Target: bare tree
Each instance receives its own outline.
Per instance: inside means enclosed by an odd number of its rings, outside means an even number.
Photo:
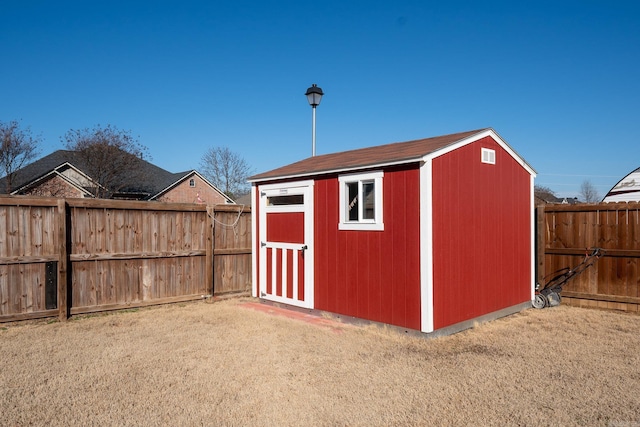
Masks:
[[[549,203],[550,202],[555,202],[557,198],[555,192],[548,187],[543,186],[535,185],[534,190],[534,195],[545,202]]]
[[[598,202],[601,198],[597,190],[593,184],[588,180],[586,180],[581,183],[580,194],[581,198],[587,203],[594,203]]]
[[[249,186],[247,182],[247,178],[253,171],[242,157],[232,151],[227,147],[215,147],[209,149],[202,158],[200,166],[202,174],[228,196],[234,199],[249,192]]]
[[[110,125],[103,127],[98,125],[91,129],[87,128],[79,130],[69,130],[62,139],[66,142],[66,148],[76,152],[79,158],[83,163],[84,169],[94,182],[91,191],[96,198],[109,198],[133,183],[146,181],[141,166],[141,160],[147,158],[147,148],[139,143],[128,131],[120,130]]]
[[[21,128],[18,121],[12,121],[5,123],[0,121],[0,140],[2,145],[0,149],[0,167],[4,173],[6,178],[6,187],[0,191],[4,190],[8,195],[13,189],[13,184],[17,174],[21,168],[29,163],[39,155],[39,151],[38,147],[41,141],[40,136],[33,136],[29,128]]]

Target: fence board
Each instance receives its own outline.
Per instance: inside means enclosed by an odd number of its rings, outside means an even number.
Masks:
[[[633,311],[640,311],[640,270],[638,266],[640,262],[640,203],[617,203],[609,204],[575,205],[571,206],[549,205],[539,207],[538,214],[544,218],[538,218],[538,266],[543,270],[538,272],[538,277],[548,275],[565,267],[576,267],[584,258],[583,254],[591,248],[599,247],[604,249],[605,255],[590,268],[580,275],[570,280],[563,288],[563,295],[568,303],[584,306]]]
[[[196,298],[212,293],[207,290],[206,273],[207,231],[202,224],[206,224],[206,208],[179,210],[180,205],[173,205],[171,209],[156,209],[160,203],[135,204],[135,210],[127,210],[128,205],[120,203],[111,207],[102,202],[95,206],[82,201],[72,212],[72,222],[77,250],[73,247],[69,256],[72,263],[72,275],[78,269],[83,280],[74,281],[74,292],[80,296],[74,300],[75,314],[80,306],[85,310],[95,311],[97,307],[131,306],[169,298],[190,296]],[[136,265],[139,271],[133,271]]]
[[[202,205],[83,199],[65,199],[13,196],[0,198],[0,321],[56,316],[66,320],[68,315],[200,298],[206,295],[245,291],[251,287],[251,209],[243,206],[223,205],[208,208]],[[51,286],[47,287],[47,263],[53,263],[50,267]],[[46,308],[47,304],[57,304],[57,309]],[[48,296],[47,289],[55,293]]]
[[[214,266],[213,270],[214,280],[214,294],[222,294],[234,292],[245,292],[251,288],[252,273],[251,246],[251,209],[243,205],[225,205],[216,207],[214,214]]]
[[[45,314],[50,315],[51,311],[46,309],[46,266],[48,262],[59,262],[59,244],[57,231],[57,200],[50,198],[28,198],[0,197],[0,312],[1,320],[10,319],[35,318]]]
[[[18,234],[19,226],[19,207],[11,207],[8,212],[7,233],[7,244],[8,242],[7,250],[8,254],[19,256],[24,255],[20,252],[19,233]]]

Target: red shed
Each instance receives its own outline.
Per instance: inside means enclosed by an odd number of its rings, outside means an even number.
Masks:
[[[534,296],[534,211],[533,194],[535,171],[491,128],[312,157],[250,178],[252,188],[254,236],[253,295],[271,301],[389,324],[428,333],[449,333],[469,327],[474,321],[490,319],[515,312],[529,306]]]

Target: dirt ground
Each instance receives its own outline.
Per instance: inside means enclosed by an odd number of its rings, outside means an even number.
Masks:
[[[392,425],[487,426],[533,425],[640,426],[640,316],[561,306],[543,310],[530,310],[451,336],[432,339],[418,338],[386,328],[298,320],[248,308],[249,299],[234,299],[215,303],[197,302],[74,318],[67,322],[35,321],[0,325],[0,425],[222,425],[388,426]]]

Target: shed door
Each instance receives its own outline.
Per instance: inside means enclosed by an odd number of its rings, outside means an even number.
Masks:
[[[313,182],[306,181],[295,183],[259,186],[260,196],[260,287],[259,294],[261,298],[307,308],[313,308]]]

